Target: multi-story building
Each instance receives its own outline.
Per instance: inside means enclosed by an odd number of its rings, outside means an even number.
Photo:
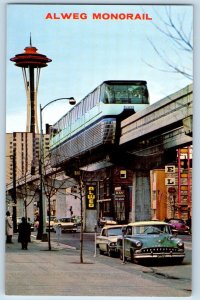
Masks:
[[[40,181],[38,180],[28,184],[31,176],[39,174],[40,143],[40,134],[28,132],[15,132],[6,134],[6,179],[7,191],[9,190],[6,197],[7,199],[7,208],[12,212],[13,201],[12,196],[12,191],[14,180],[16,185],[17,211],[17,217],[19,218],[25,215],[25,202],[27,199],[27,216],[34,220],[34,214],[37,214],[38,210],[39,193],[38,193]],[[71,195],[71,191],[62,189],[53,195],[50,200],[50,214],[59,217],[71,216],[71,211],[75,215],[80,215],[80,200],[75,196]],[[43,134],[43,144],[44,158],[47,158],[49,154],[49,134]],[[48,202],[46,196],[42,197]],[[56,175],[52,175],[54,179]],[[18,187],[18,182],[21,185]],[[48,204],[46,203],[47,210]]]
[[[151,173],[151,205],[152,219],[156,219],[161,220],[172,218],[179,218],[187,220],[192,216],[192,168],[185,168],[182,165],[180,169],[174,165],[168,165],[163,169],[159,169],[151,170],[150,175]]]
[[[27,174],[34,173],[34,168],[37,168],[39,164],[40,139],[40,135],[35,133],[27,132],[15,132],[11,133],[7,133],[6,136],[6,184],[9,184],[13,182],[13,163],[15,160],[15,175],[16,181],[24,178]],[[49,135],[45,133],[44,138],[44,156],[47,156],[49,151]]]
[[[6,184],[7,188],[6,201],[6,208],[12,211],[12,208],[16,201],[17,206],[16,209],[17,217],[19,218],[25,215],[29,216],[33,221],[34,217],[34,204],[36,197],[33,196],[36,194],[36,186],[34,191],[30,191],[30,187],[26,184],[28,177],[34,174],[37,174],[39,170],[40,140],[40,135],[35,133],[27,132],[15,132],[11,133],[6,133]],[[44,156],[47,156],[49,152],[49,135],[45,133],[43,142],[44,148]],[[19,188],[17,188],[19,182],[25,183]],[[16,195],[14,195],[14,186],[16,187],[15,191]],[[29,199],[31,194],[31,200]]]

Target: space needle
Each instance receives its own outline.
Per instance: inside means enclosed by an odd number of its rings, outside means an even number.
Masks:
[[[10,60],[15,63],[16,66],[22,68],[22,70],[24,81],[27,98],[27,115],[26,128],[26,132],[39,133],[38,125],[37,108],[37,96],[40,76],[40,72],[41,68],[46,67],[52,60],[45,55],[37,53],[37,48],[32,46],[31,35],[30,38],[30,45],[24,49],[25,53],[17,54],[12,58]]]

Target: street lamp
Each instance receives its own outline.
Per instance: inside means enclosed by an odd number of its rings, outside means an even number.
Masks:
[[[70,98],[63,97],[65,98],[58,98],[51,101],[42,107],[40,103],[40,151],[39,164],[40,180],[39,209],[40,209],[39,220],[39,226],[38,230],[37,239],[41,239],[43,241],[47,241],[46,224],[46,218],[44,217],[46,214],[46,207],[44,199],[43,201],[44,181],[44,155],[43,138],[42,119],[42,112],[46,107],[54,102],[62,100],[68,100],[70,105],[75,105],[76,103],[75,99],[72,97],[68,97]],[[50,213],[50,202],[49,204],[49,215]]]
[[[12,207],[13,207],[12,217],[13,223],[13,230],[15,234],[17,231],[17,201],[16,184],[16,149],[13,149],[13,155],[6,156],[6,157],[12,158],[12,167],[13,179],[12,181],[13,185],[11,197],[12,197],[13,203]]]

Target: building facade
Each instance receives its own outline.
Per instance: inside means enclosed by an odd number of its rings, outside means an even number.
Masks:
[[[6,184],[9,184],[13,182],[13,170],[14,168],[16,180],[20,180],[24,178],[27,174],[34,173],[34,168],[38,168],[39,163],[40,141],[40,135],[35,133],[27,132],[15,132],[11,133],[6,133]],[[48,156],[49,150],[49,135],[45,133],[44,138],[44,157]],[[14,161],[15,167],[13,164]]]
[[[192,169],[187,169],[181,168],[181,172],[179,175],[178,167],[174,165],[170,165],[165,167],[165,169],[159,169],[151,170],[150,174],[151,192],[151,211],[152,219],[163,220],[173,218],[180,218],[186,221],[191,217],[192,219]],[[178,178],[180,174],[180,178]]]
[[[36,192],[37,187],[33,183],[32,187],[26,183],[27,179],[31,176],[37,173],[39,169],[40,141],[40,135],[35,133],[27,132],[14,132],[12,133],[7,133],[6,136],[6,186],[8,187],[5,189],[11,191],[6,193],[6,208],[12,212],[13,208],[13,205],[16,205],[16,213],[18,218],[26,215],[33,220],[34,218],[34,204],[36,207],[35,201],[37,201]],[[45,157],[48,156],[49,150],[49,135],[45,133],[44,138],[44,153]],[[19,188],[17,188],[19,182],[24,182],[24,185]],[[15,195],[13,194],[15,191]]]

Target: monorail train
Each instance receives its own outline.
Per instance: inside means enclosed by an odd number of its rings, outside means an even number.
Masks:
[[[61,165],[69,160],[94,149],[98,149],[101,145],[115,145],[119,140],[119,126],[121,120],[145,108],[149,105],[149,95],[146,81],[124,80],[112,80],[108,81],[105,81],[97,87],[69,111],[58,121],[51,127],[50,147],[51,161],[51,165],[54,167]]]

